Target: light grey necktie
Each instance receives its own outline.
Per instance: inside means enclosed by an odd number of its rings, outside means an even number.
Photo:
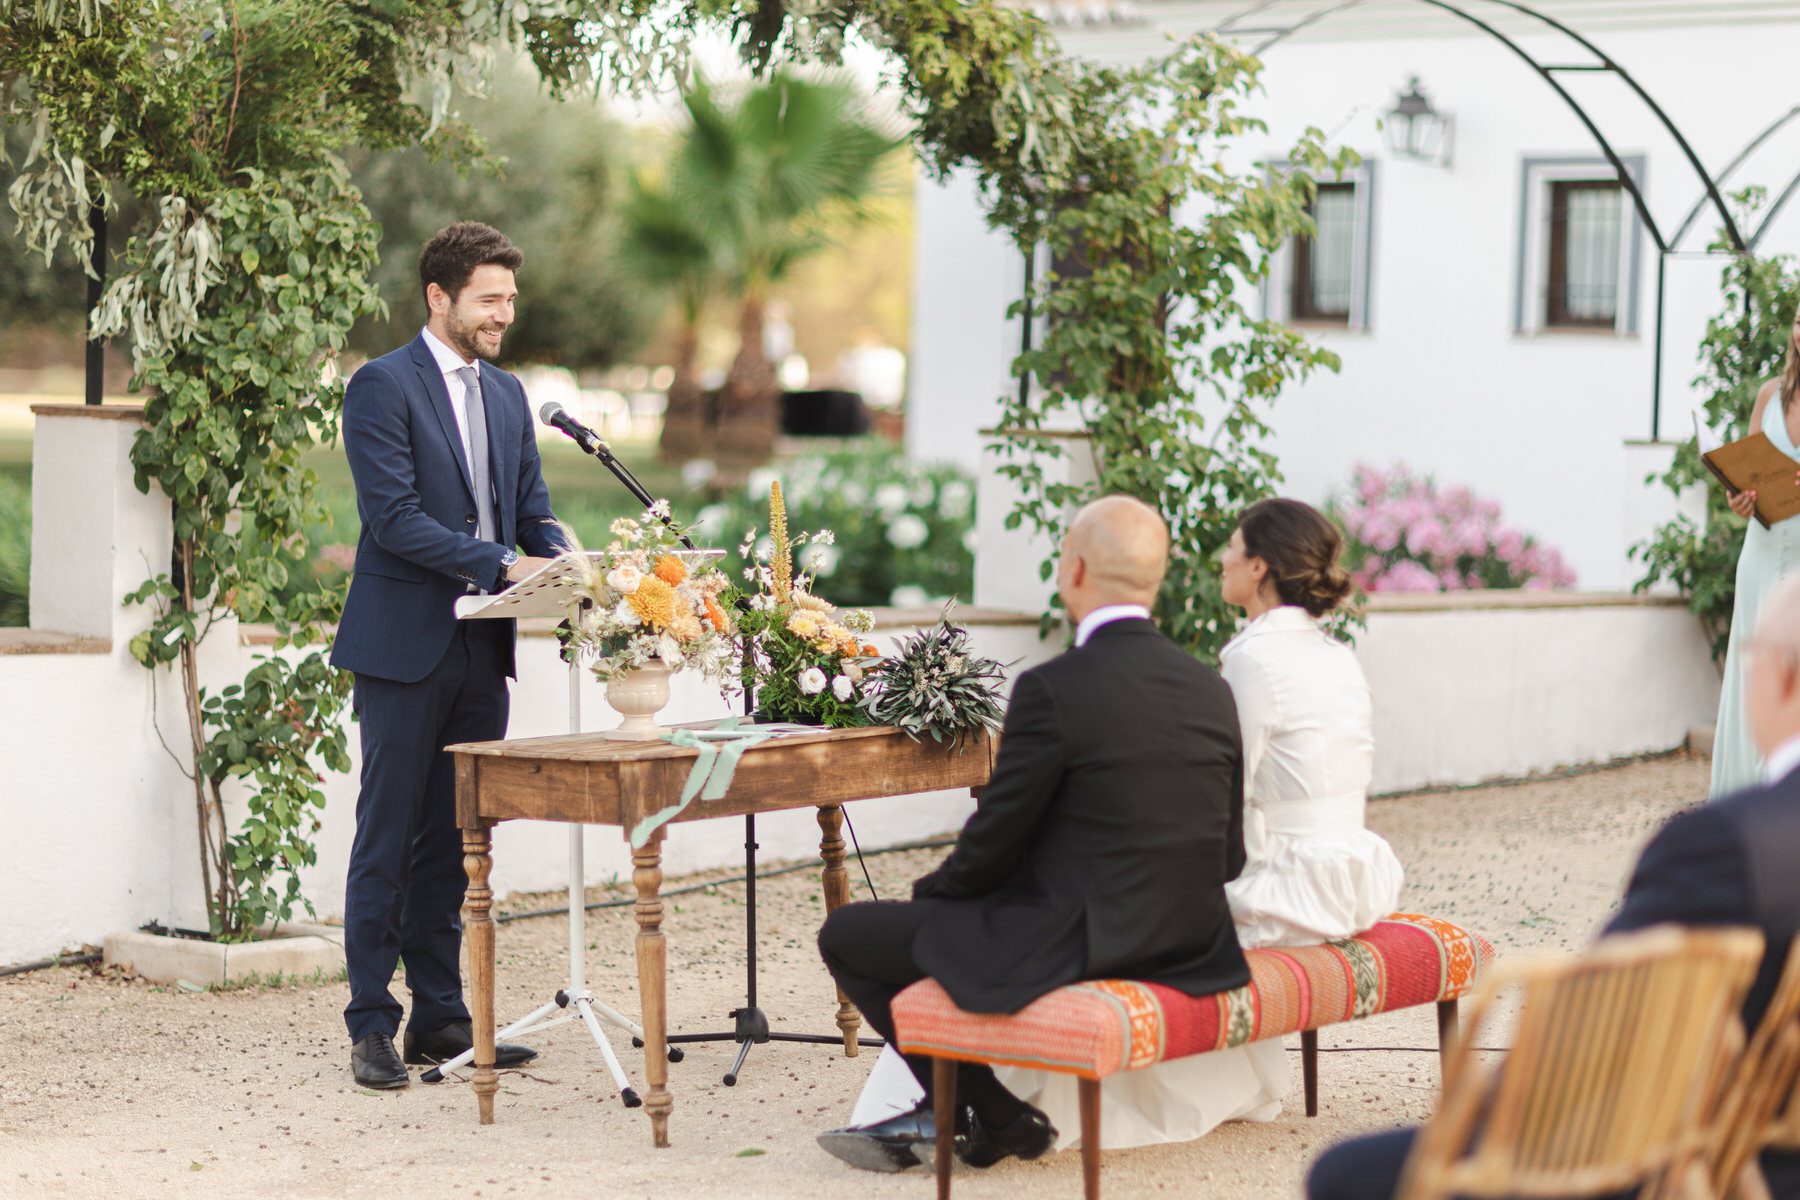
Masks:
[[[484,540],[495,541],[497,535],[489,470],[488,440],[485,416],[485,408],[476,367],[463,367],[454,371],[465,387],[462,403],[465,425],[468,435],[469,464],[478,520],[478,536]]]

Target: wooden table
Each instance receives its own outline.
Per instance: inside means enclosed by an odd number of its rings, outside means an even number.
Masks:
[[[481,1124],[492,1124],[498,1081],[494,1068],[494,927],[490,913],[491,827],[502,820],[528,819],[618,826],[626,837],[637,822],[678,801],[698,751],[662,743],[609,740],[598,733],[454,745],[458,818],[463,835],[467,876],[465,927],[470,963],[476,1096]],[[842,805],[849,801],[959,788],[980,789],[990,775],[996,742],[983,736],[955,751],[930,741],[915,742],[891,726],[801,734],[773,739],[744,752],[727,795],[712,803],[696,798],[674,821],[693,821],[810,806],[817,808],[827,913],[848,900]],[[656,1147],[667,1147],[672,1098],[667,1086],[666,965],[660,891],[663,826],[633,853],[637,960],[648,1091],[644,1101]],[[847,1057],[856,1055],[860,1015],[839,991],[837,1018]]]

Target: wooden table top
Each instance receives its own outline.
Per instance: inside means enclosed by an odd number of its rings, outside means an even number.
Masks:
[[[629,826],[678,801],[699,751],[666,743],[612,740],[600,732],[450,745],[447,749],[456,756],[458,825],[467,828],[512,818]],[[686,821],[950,789],[980,788],[991,772],[998,739],[987,735],[969,738],[955,748],[928,740],[915,742],[896,727],[825,729],[776,737],[745,750],[726,796],[714,802],[697,798],[673,820]],[[686,728],[712,728],[716,722],[701,722]]]

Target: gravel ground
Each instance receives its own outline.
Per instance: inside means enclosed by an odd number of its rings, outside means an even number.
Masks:
[[[0,1197],[181,1196],[379,1197],[425,1193],[493,1197],[582,1193],[605,1197],[790,1197],[847,1186],[867,1198],[928,1196],[928,1176],[857,1173],[820,1152],[811,1135],[846,1119],[872,1054],[852,1060],[826,1046],[757,1046],[737,1088],[722,1087],[730,1044],[694,1045],[673,1072],[672,1149],[653,1151],[643,1112],[623,1110],[584,1033],[568,1025],[536,1036],[544,1055],[528,1070],[503,1073],[496,1125],[478,1127],[473,1095],[462,1081],[376,1094],[353,1085],[340,1015],[348,993],[343,983],[192,994],[76,967],[0,979]],[[1571,948],[1584,942],[1612,908],[1637,849],[1667,816],[1705,796],[1706,761],[1675,756],[1557,780],[1387,799],[1371,804],[1370,825],[1389,838],[1410,873],[1403,904],[1483,931],[1503,953]],[[1429,1007],[1323,1031],[1320,1117],[1308,1121],[1300,1111],[1298,1053],[1290,1111],[1271,1125],[1229,1125],[1194,1143],[1108,1153],[1106,1195],[1296,1196],[1311,1157],[1340,1136],[1423,1119],[1436,1096],[1435,1024]],[[726,1027],[722,1014],[742,1001],[742,886],[729,884],[668,901],[670,1027],[679,1030]],[[759,889],[761,1002],[778,1028],[831,1032],[835,999],[812,942],[824,906],[811,870],[764,881]],[[565,978],[566,924],[556,917],[502,925],[498,932],[499,1010],[504,1017],[534,1007]],[[1079,1154],[958,1173],[958,1196],[1080,1195]],[[627,906],[588,914],[590,977],[601,997],[634,1011],[631,910]],[[882,895],[900,894],[943,850],[873,855],[867,864]],[[560,903],[548,896],[512,898],[515,912]],[[622,1058],[642,1089],[641,1057],[623,1042]],[[1483,1043],[1504,1043],[1505,1021]]]

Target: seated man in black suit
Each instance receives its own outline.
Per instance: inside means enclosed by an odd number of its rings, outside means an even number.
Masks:
[[[1763,1016],[1800,926],[1800,663],[1800,577],[1788,577],[1771,592],[1753,639],[1741,648],[1745,656],[1745,702],[1753,738],[1765,760],[1765,783],[1677,815],[1651,840],[1636,865],[1620,909],[1604,932],[1625,932],[1659,924],[1760,927],[1767,937],[1765,955],[1741,1013],[1747,1035],[1753,1033]],[[1393,1195],[1416,1130],[1410,1128],[1349,1140],[1329,1150],[1317,1160],[1306,1183],[1309,1200],[1385,1200]],[[1761,1161],[1774,1200],[1800,1200],[1800,1154],[1765,1154]]]
[[[832,914],[819,935],[822,956],[842,989],[878,1033],[893,1040],[892,999],[910,983],[932,976],[968,1012],[1011,1013],[1060,986],[1088,978],[1129,978],[1163,983],[1199,996],[1237,987],[1250,979],[1223,892],[1244,864],[1242,752],[1235,704],[1222,679],[1161,635],[1149,617],[1168,562],[1169,534],[1158,513],[1136,500],[1113,495],[1078,513],[1062,544],[1057,581],[1069,618],[1078,623],[1074,649],[1017,677],[993,774],[953,851],[938,869],[915,883],[911,902],[852,903]],[[1051,1147],[1056,1133],[1042,1113],[1011,1095],[984,1064],[959,1067],[959,1157],[983,1167],[1011,1154],[1032,1159]],[[826,1150],[860,1168],[893,1171],[921,1162],[915,1147],[934,1138],[929,1068],[923,1061],[908,1061],[928,1096],[920,1106],[888,1121],[821,1134]]]

